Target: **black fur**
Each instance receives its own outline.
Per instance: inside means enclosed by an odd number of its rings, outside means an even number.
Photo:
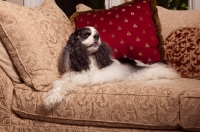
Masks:
[[[75,31],[73,34],[70,35],[69,40],[68,40],[63,53],[63,63],[65,63],[66,59],[69,59],[69,65],[72,70],[79,72],[83,70],[87,70],[90,69],[89,66],[90,62],[89,58],[87,54],[87,47],[85,47],[85,46],[81,44],[80,38],[77,36],[80,34],[80,30]]]
[[[97,64],[100,69],[105,67],[111,65],[113,62],[110,57],[110,56],[112,53],[112,51],[108,45],[106,45],[103,41],[99,48],[97,53],[96,51],[94,54],[94,55],[97,61]]]
[[[129,64],[133,66],[136,66],[137,65],[136,61],[130,58],[121,58],[117,59],[120,63],[125,64]]]
[[[116,59],[122,64],[129,65],[130,66],[135,70],[139,70],[145,68],[145,66],[138,66],[136,61],[134,59],[128,58],[118,58],[120,59]]]

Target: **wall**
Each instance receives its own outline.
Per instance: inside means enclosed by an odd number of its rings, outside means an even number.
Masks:
[[[43,2],[43,0],[24,0],[24,5],[28,7],[33,7],[41,5]]]
[[[42,4],[43,0],[6,0],[6,1],[14,3],[20,5],[29,6],[27,7],[32,7],[37,6]]]
[[[122,3],[124,3],[124,0],[105,0],[105,4],[107,9],[113,6],[116,6]]]
[[[194,10],[200,10],[200,0],[189,0],[189,9]]]
[[[14,3],[19,5],[23,5],[23,0],[6,0],[6,1]]]

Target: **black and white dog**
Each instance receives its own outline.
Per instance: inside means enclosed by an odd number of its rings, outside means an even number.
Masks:
[[[81,86],[89,86],[93,85],[106,83],[111,82],[116,82],[125,80],[132,81],[144,81],[158,79],[171,79],[180,78],[179,74],[175,70],[170,68],[166,65],[161,63],[157,63],[150,65],[144,64],[140,61],[129,59],[121,59],[117,60],[112,57],[112,51],[101,39],[98,32],[95,28],[91,27],[85,27],[76,31],[70,36],[63,53],[63,64],[66,71],[59,80],[56,80],[52,85],[52,90],[48,94],[44,100],[43,103],[46,109],[50,109],[54,107],[60,103],[65,96],[75,90]]]

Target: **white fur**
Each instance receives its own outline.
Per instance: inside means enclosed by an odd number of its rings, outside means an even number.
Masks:
[[[90,65],[90,70],[79,72],[70,71],[63,74],[61,78],[55,81],[52,85],[52,89],[48,94],[45,99],[44,98],[43,104],[46,108],[47,109],[51,109],[55,107],[57,105],[61,103],[62,99],[73,91],[76,91],[78,87],[83,86],[89,86],[112,82],[117,82],[125,80],[134,81],[143,81],[159,79],[171,79],[180,78],[179,74],[176,71],[161,63],[157,63],[150,65],[143,64],[142,62],[138,61],[136,61],[138,66],[145,66],[146,68],[140,70],[136,70],[132,69],[133,68],[127,65],[123,64],[122,64],[118,61],[114,59],[112,64],[104,68],[100,69],[99,69],[97,65],[96,60],[93,56],[90,56],[89,58],[91,62]],[[94,39],[93,36],[96,32],[95,28],[91,28],[92,33],[90,37],[84,41],[83,40],[84,44],[90,44],[94,43]]]
[[[86,40],[82,41],[82,44],[88,47],[89,46],[93,44],[94,42],[94,36],[97,34],[99,34],[97,30],[93,27],[91,27],[87,26],[87,29],[88,27],[91,31],[91,34]],[[88,53],[91,54],[97,51],[100,45],[101,45],[101,41],[100,38],[97,42],[97,46],[94,46],[87,48]]]
[[[128,80],[141,81],[153,80],[160,79],[173,79],[180,78],[180,75],[173,69],[162,63],[161,63],[157,62],[159,63],[155,63],[151,65],[146,65],[149,68],[147,68],[143,69],[136,72],[132,74],[128,77]],[[140,64],[141,66],[145,65],[141,61]]]
[[[73,72],[67,72],[63,74],[61,78],[53,83],[53,89],[49,92],[47,96],[44,100],[43,103],[46,108],[47,109],[51,109],[57,105],[61,103],[62,99],[68,94],[69,94],[73,91],[76,91],[77,88],[81,86],[89,86],[106,83],[113,82],[117,82],[125,80],[136,81],[143,81],[159,79],[171,79],[180,78],[180,77],[176,71],[170,68],[165,65],[160,63],[156,63],[151,65],[146,65],[141,62],[140,61],[140,66],[145,66],[149,67],[142,70],[137,71],[133,72],[130,68],[129,66],[121,64],[116,60],[112,60],[115,62],[112,64],[102,69],[99,69],[96,64],[94,57],[90,57],[91,62],[92,62],[90,66],[91,69],[87,71],[77,72],[71,71]]]
[[[89,28],[91,30],[91,34],[87,39],[82,42],[83,45],[88,46],[89,46],[94,43],[94,37],[93,39],[94,35],[98,34],[98,31],[93,27],[89,27],[89,26],[85,28]],[[99,38],[98,44],[99,43],[101,43]]]

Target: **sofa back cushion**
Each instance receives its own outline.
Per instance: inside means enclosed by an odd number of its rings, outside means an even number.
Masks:
[[[159,6],[157,6],[158,10],[158,14],[160,21],[162,29],[162,35],[165,40],[171,32],[177,29],[185,27],[191,27],[200,28],[200,11],[198,10],[179,10],[173,11],[175,10],[169,10]]]
[[[178,11],[170,10],[158,6],[158,13],[162,29],[162,35],[164,39],[164,48],[163,46],[164,59],[168,64],[179,72],[183,77],[198,78],[200,77],[199,70],[200,70],[199,63],[199,51],[200,47],[199,43],[200,15],[200,11],[198,10],[183,10],[185,11],[177,10]]]
[[[4,1],[0,1],[0,35],[11,57],[14,64],[19,72],[20,75],[26,84],[38,90],[48,90],[51,83],[60,76],[59,68],[59,62],[63,47],[64,47],[69,36],[73,32],[73,28],[69,20],[66,16],[56,4],[54,0],[44,0],[44,3],[40,6],[32,8],[17,5]]]

